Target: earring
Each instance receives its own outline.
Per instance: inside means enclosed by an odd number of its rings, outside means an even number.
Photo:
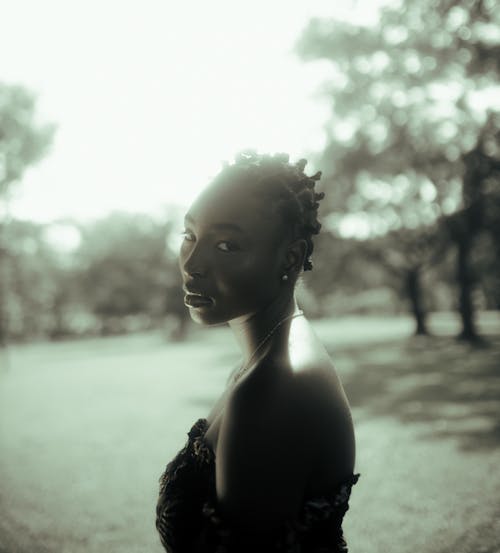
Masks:
[[[281,278],[282,281],[284,281],[288,280],[288,276],[287,274],[283,274]]]

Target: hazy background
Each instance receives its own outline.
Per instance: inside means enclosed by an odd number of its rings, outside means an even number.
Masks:
[[[315,240],[314,268],[298,286],[299,302],[333,358],[352,406],[356,427],[358,481],[344,525],[351,552],[500,552],[499,460],[500,420],[500,6],[493,0],[350,1],[268,2],[72,2],[3,1],[0,58],[0,552],[162,551],[153,523],[158,478],[197,418],[206,415],[239,355],[227,327],[199,328],[190,321],[183,303],[177,257],[183,212],[226,160],[243,148],[289,153],[292,161],[307,157],[306,172],[324,171],[317,188],[326,193],[318,214],[324,228]]]

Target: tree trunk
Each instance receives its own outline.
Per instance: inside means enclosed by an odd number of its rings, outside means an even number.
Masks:
[[[459,292],[459,311],[462,323],[462,330],[458,337],[460,339],[472,342],[480,340],[475,327],[474,314],[474,310],[472,298],[474,283],[470,266],[470,257],[472,242],[469,236],[463,235],[457,244],[457,278],[460,289]]]
[[[422,303],[422,299],[420,281],[420,270],[418,268],[408,270],[406,277],[406,288],[410,300],[412,313],[415,320],[415,335],[428,335],[428,331],[426,323],[426,315]]]

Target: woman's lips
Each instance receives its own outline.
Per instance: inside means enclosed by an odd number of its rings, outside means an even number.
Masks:
[[[197,294],[189,294],[189,293],[184,296],[184,303],[189,307],[195,307],[195,308],[207,306],[212,304],[213,302],[212,298],[206,296],[202,296]]]

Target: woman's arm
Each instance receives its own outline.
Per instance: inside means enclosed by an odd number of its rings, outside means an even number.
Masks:
[[[218,504],[222,515],[244,534],[262,543],[278,529],[286,519],[294,518],[300,510],[304,492],[310,473],[310,464],[313,453],[306,432],[307,424],[298,424],[299,416],[291,387],[281,385],[276,381],[272,383],[260,374],[252,378],[248,378],[236,388],[228,400],[219,435],[216,456],[216,487]]]

